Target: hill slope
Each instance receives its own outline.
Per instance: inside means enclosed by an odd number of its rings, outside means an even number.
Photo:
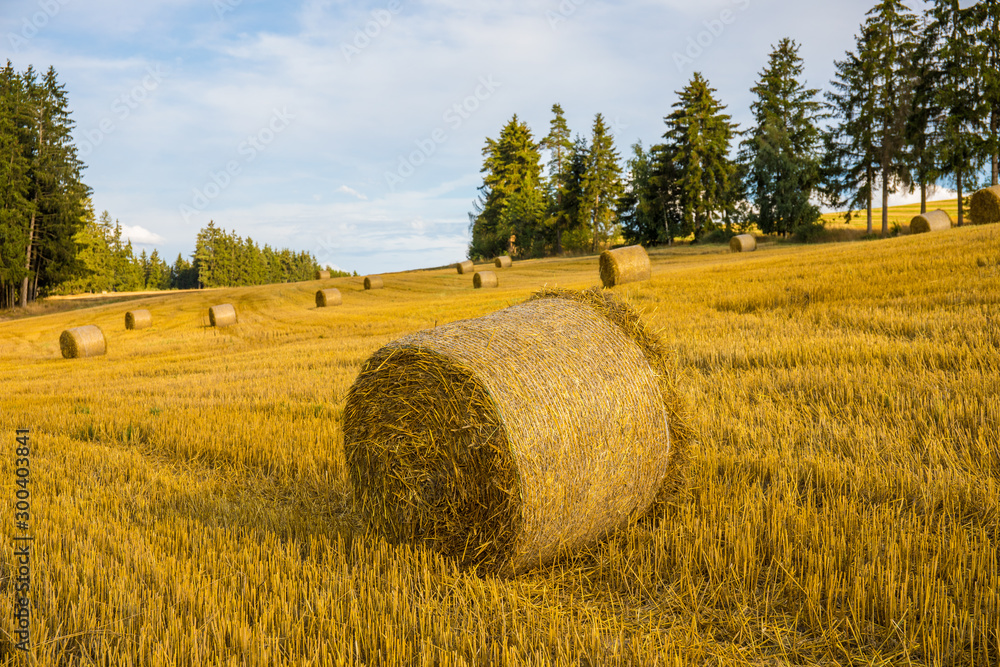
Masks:
[[[237,664],[445,664],[998,664],[1000,605],[997,553],[1000,491],[1000,226],[832,246],[766,245],[757,253],[733,255],[714,247],[655,250],[652,281],[616,288],[660,329],[683,369],[681,383],[698,437],[685,486],[656,523],[635,526],[569,561],[506,582],[459,571],[433,553],[358,534],[349,514],[340,422],[346,393],[365,358],[399,335],[518,303],[540,286],[588,287],[598,282],[596,258],[522,262],[500,272],[500,289],[472,290],[470,277],[443,270],[386,275],[384,290],[364,292],[359,278],[165,295],[0,323],[0,432],[13,452],[15,428],[31,428],[33,644],[40,664],[74,664],[129,656],[136,665],[201,665],[233,658]],[[58,355],[60,331],[84,323],[103,327],[110,347],[105,357],[67,362]],[[208,305],[234,303],[241,323],[219,331],[205,327]],[[153,328],[126,333],[123,311],[144,306],[153,312]],[[316,310],[312,296],[320,285],[342,289],[344,306]],[[0,534],[9,545],[15,528],[6,516]],[[7,584],[0,605],[13,609],[13,587]],[[15,664],[8,644],[0,646],[4,664]],[[8,456],[4,473],[13,480],[14,457]]]

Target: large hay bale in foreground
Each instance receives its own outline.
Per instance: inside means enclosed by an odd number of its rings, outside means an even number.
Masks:
[[[512,266],[512,258],[506,255],[495,258],[494,262],[495,268],[508,268]]]
[[[731,238],[729,244],[731,252],[748,252],[756,250],[757,245],[755,237],[750,234],[741,234]]]
[[[339,289],[333,288],[318,290],[315,295],[316,307],[324,307],[340,305],[342,304],[342,296]]]
[[[458,274],[466,274],[472,272],[474,269],[474,265],[473,261],[469,260],[463,261],[455,264]]]
[[[474,288],[493,287],[498,287],[498,277],[493,271],[481,271],[474,274],[473,281]]]
[[[232,304],[221,304],[209,308],[209,318],[211,326],[216,327],[224,327],[236,324],[238,320],[236,311]]]
[[[594,542],[636,520],[669,495],[676,483],[688,432],[681,415],[665,348],[635,311],[609,293],[596,289],[583,292],[543,290],[526,302],[477,319],[460,321],[413,333],[382,348],[367,360],[347,397],[344,415],[344,447],[358,513],[369,527],[393,541],[421,541],[466,565],[511,576]]]
[[[1000,184],[979,190],[971,196],[970,203],[970,221],[976,224],[987,224],[1000,222]]]
[[[384,287],[383,279],[378,276],[369,276],[364,278],[364,290],[376,289],[380,289]]]
[[[913,217],[910,223],[910,233],[912,234],[946,230],[952,228],[952,222],[949,214],[942,209],[938,209]]]
[[[631,246],[604,251],[599,258],[600,276],[604,287],[612,287],[623,283],[648,280],[651,276],[651,271],[649,258],[644,248],[639,245]]]
[[[87,325],[68,329],[62,332],[59,341],[62,356],[67,359],[98,356],[106,354],[106,340],[101,329],[95,325]]]
[[[152,320],[151,314],[149,310],[135,310],[126,312],[125,317],[125,328],[128,330],[134,330],[146,328],[151,326]]]
[[[331,278],[331,272],[327,270],[317,270],[315,274],[315,279],[319,280],[323,280]]]

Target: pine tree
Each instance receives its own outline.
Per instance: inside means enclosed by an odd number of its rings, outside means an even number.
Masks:
[[[23,79],[8,62],[0,72],[0,309],[14,306],[17,300],[16,294],[27,274],[24,265],[24,252],[29,243],[27,226],[25,221],[33,205],[29,197],[31,185],[31,162],[29,153],[24,149],[30,135],[28,130],[31,116]]]
[[[977,38],[981,46],[979,61],[979,74],[982,81],[982,93],[989,118],[985,149],[991,163],[990,178],[991,185],[997,185],[1000,166],[1000,0],[981,0],[973,7],[974,15],[972,23],[979,26]]]
[[[940,140],[938,159],[942,174],[954,182],[957,193],[959,227],[964,223],[964,190],[976,187],[976,176],[988,146],[982,138],[986,131],[984,120],[989,115],[979,75],[983,49],[976,38],[978,27],[974,24],[978,14],[973,9],[961,10],[955,0],[937,0],[931,11],[933,29],[941,35],[937,57],[940,70],[940,76],[936,99],[943,112],[940,128]]]
[[[939,176],[937,161],[940,139],[937,132],[943,116],[937,98],[937,90],[940,84],[940,69],[936,56],[939,49],[938,34],[925,15],[922,20],[918,33],[917,45],[911,59],[911,70],[913,93],[906,123],[906,150],[911,173],[909,180],[919,186],[921,196],[920,213],[925,213],[927,209],[927,189],[936,183]]]
[[[684,233],[692,233],[697,241],[715,221],[721,221],[728,201],[728,195],[735,173],[735,166],[728,157],[734,128],[731,117],[722,111],[726,108],[713,97],[715,92],[699,72],[695,72],[687,86],[677,94],[680,99],[672,107],[676,110],[664,119],[668,129],[664,135],[667,157],[673,164],[678,176],[676,183]]]
[[[598,245],[607,243],[614,235],[616,222],[615,209],[622,192],[621,171],[618,154],[614,146],[613,137],[601,114],[597,113],[594,120],[586,173],[583,182],[582,212],[590,227],[592,234],[591,251],[597,250]]]
[[[540,148],[549,151],[548,184],[548,209],[545,225],[552,231],[554,243],[553,252],[557,255],[562,254],[562,236],[564,232],[575,227],[579,220],[568,211],[565,204],[566,194],[571,179],[570,162],[573,146],[570,130],[564,116],[563,110],[559,104],[554,104],[552,108],[553,118],[550,124],[550,133],[540,142]]]
[[[32,111],[31,142],[27,147],[31,156],[31,185],[28,196],[33,204],[28,216],[28,242],[25,253],[25,268],[28,273],[22,280],[20,302],[22,306],[37,296],[40,286],[48,287],[69,278],[75,268],[76,247],[72,239],[82,226],[85,215],[85,201],[91,192],[81,181],[82,166],[71,138],[73,126],[64,87],[58,83],[54,69],[50,68],[39,82],[30,66],[23,76]]]
[[[821,135],[817,122],[823,117],[816,96],[819,90],[806,88],[800,81],[804,67],[798,53],[798,44],[786,37],[773,50],[758,82],[751,90],[756,98],[751,106],[754,122],[741,146],[741,159],[746,166],[748,192],[753,198],[756,209],[754,220],[762,232],[785,234],[816,224],[820,217],[819,209],[809,200],[821,181],[821,158],[819,154]]]
[[[881,0],[867,15],[865,30],[870,36],[866,56],[874,61],[874,84],[872,88],[874,115],[874,135],[877,161],[881,182],[882,206],[882,237],[888,236],[888,196],[901,184],[908,184],[909,170],[904,149],[906,144],[905,129],[913,92],[909,62],[915,48],[916,18],[900,0]]]
[[[474,213],[470,215],[472,241],[469,248],[470,258],[491,257],[510,252],[520,246],[530,253],[536,231],[540,225],[542,208],[535,204],[543,202],[540,155],[529,128],[515,115],[503,128],[497,141],[489,138],[483,150],[484,160],[481,172],[485,174],[479,202]]]
[[[843,61],[835,61],[837,76],[831,82],[832,90],[825,93],[828,111],[836,120],[825,135],[824,192],[836,208],[846,208],[845,220],[850,221],[853,210],[865,208],[867,217],[867,233],[872,234],[873,195],[877,160],[874,135],[875,117],[875,97],[872,93],[874,82],[874,59],[869,55],[872,34],[862,26],[860,35],[856,36],[855,51],[846,53]]]

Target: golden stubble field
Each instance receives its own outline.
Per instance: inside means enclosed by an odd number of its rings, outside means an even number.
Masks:
[[[682,389],[697,436],[684,487],[661,514],[556,565],[508,581],[461,571],[432,552],[362,534],[351,515],[340,428],[345,397],[363,361],[380,346],[406,333],[516,304],[542,285],[581,288],[598,283],[597,258],[527,261],[500,272],[501,288],[478,291],[452,269],[387,275],[384,290],[364,292],[359,278],[153,296],[0,322],[0,436],[3,440],[0,596],[1,664],[27,663],[12,647],[15,428],[32,429],[32,663],[42,665],[996,665],[1000,660],[1000,226],[991,226],[877,241],[819,246],[766,244],[757,253],[733,255],[716,246],[654,250],[652,281],[615,288],[651,321],[677,355]],[[59,357],[58,338],[63,328],[98,323],[108,337],[108,356],[70,362]],[[210,304],[234,302],[241,323],[221,332],[204,327]],[[122,320],[128,308],[149,308],[154,327],[126,333]],[[317,310],[312,297],[320,285],[340,288],[345,305]]]

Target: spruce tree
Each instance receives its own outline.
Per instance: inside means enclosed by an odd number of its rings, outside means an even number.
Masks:
[[[835,61],[836,77],[831,83],[832,90],[825,92],[828,112],[835,120],[824,137],[825,145],[824,190],[834,206],[846,208],[846,221],[850,221],[853,210],[864,208],[867,216],[867,233],[872,234],[873,196],[877,159],[874,135],[875,119],[875,97],[872,93],[874,82],[874,59],[869,55],[872,34],[862,26],[860,33],[855,39],[855,51],[847,52],[843,61]]]
[[[931,11],[933,29],[941,35],[937,56],[940,72],[939,84],[936,90],[937,105],[942,109],[938,161],[942,174],[954,183],[958,201],[958,226],[964,224],[964,193],[967,188],[976,188],[977,175],[988,146],[982,137],[987,133],[985,120],[989,115],[980,78],[982,48],[977,39],[978,27],[975,23],[977,16],[975,7],[963,10],[955,0],[937,0]]]
[[[986,139],[985,150],[990,161],[990,185],[998,185],[1000,154],[1000,0],[981,0],[972,8],[974,12],[973,24],[979,26],[977,38],[981,46],[978,62],[985,108],[988,115],[988,132]]]
[[[582,212],[590,227],[592,234],[591,251],[597,250],[598,245],[607,243],[614,235],[616,205],[622,192],[621,171],[618,154],[614,146],[613,137],[601,114],[597,113],[594,120],[586,173],[583,182]]]
[[[483,151],[484,161],[481,171],[485,175],[475,213],[470,216],[472,241],[469,248],[469,258],[491,257],[521,249],[531,253],[544,210],[544,200],[539,149],[529,128],[514,115],[501,131],[498,140],[488,139]]]
[[[735,126],[728,114],[722,113],[725,108],[714,96],[715,91],[699,72],[695,72],[687,86],[677,94],[680,98],[673,106],[675,110],[664,119],[668,129],[664,135],[667,157],[673,164],[678,177],[675,183],[679,197],[683,234],[692,233],[697,241],[706,230],[723,219],[735,173],[735,166],[729,158],[730,144]]]
[[[937,60],[938,44],[938,34],[925,15],[920,22],[915,50],[910,61],[913,91],[905,128],[907,158],[910,166],[910,181],[919,187],[921,196],[920,209],[921,215],[927,211],[927,198],[928,188],[936,183],[939,176],[937,160],[940,139],[939,134],[942,112],[938,102],[937,90],[940,83],[941,71]]]
[[[877,162],[881,183],[882,205],[882,237],[888,236],[888,196],[899,184],[908,184],[909,168],[904,149],[906,144],[906,123],[913,91],[910,63],[915,47],[916,18],[900,0],[881,0],[867,15],[865,30],[870,36],[866,56],[873,60],[874,84],[872,88],[874,116],[874,134]]]
[[[817,223],[820,218],[819,208],[809,201],[821,180],[821,135],[817,122],[823,117],[816,96],[819,90],[806,88],[802,82],[803,63],[798,54],[798,44],[786,37],[773,50],[759,80],[751,91],[756,96],[751,106],[754,122],[741,146],[741,159],[746,166],[748,191],[756,207],[753,219],[762,232],[786,234]]]
[[[551,230],[553,237],[553,253],[557,255],[562,254],[562,234],[575,226],[578,221],[565,207],[564,202],[570,178],[570,159],[573,148],[570,131],[561,106],[555,103],[552,107],[553,118],[550,122],[550,132],[540,143],[540,148],[549,151],[550,156],[548,170],[548,208],[545,226]]]

